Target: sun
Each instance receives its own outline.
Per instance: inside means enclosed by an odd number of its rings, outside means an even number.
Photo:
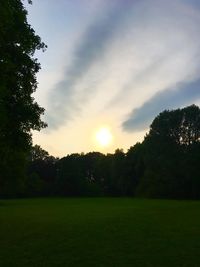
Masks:
[[[109,129],[110,128],[104,127],[100,128],[96,133],[96,140],[100,146],[105,147],[109,145],[110,144],[111,144],[113,137]]]

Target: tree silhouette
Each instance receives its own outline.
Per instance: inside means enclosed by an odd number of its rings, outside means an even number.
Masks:
[[[28,165],[27,173],[28,177],[27,182],[27,189],[28,193],[32,196],[37,195],[54,195],[55,193],[55,182],[57,171],[57,166],[58,158],[49,155],[49,153],[43,149],[38,145],[36,145],[31,148]]]
[[[27,22],[27,12],[22,4],[21,0],[6,0],[0,2],[0,159],[0,194],[11,195],[22,193],[24,189],[24,183],[23,179],[25,179],[24,173],[26,154],[30,147],[32,142],[31,134],[31,130],[39,130],[47,125],[42,121],[40,116],[44,113],[44,109],[39,106],[35,101],[32,94],[37,89],[36,73],[40,70],[40,65],[34,57],[33,57],[35,50],[46,49],[45,45]]]
[[[200,177],[199,173],[200,155],[200,110],[198,106],[193,105],[185,108],[169,111],[165,111],[161,113],[155,118],[150,127],[150,130],[143,143],[144,149],[143,155],[144,161],[144,173],[140,180],[139,185],[137,190],[139,195],[142,195],[150,197],[175,198],[198,198],[200,194],[199,193]]]
[[[194,144],[200,141],[200,110],[198,106],[192,105],[185,108],[169,111],[165,111],[161,113],[155,118],[150,127],[150,131],[148,137],[149,138],[155,137],[158,138],[162,138],[167,141],[167,140],[173,142],[177,144],[186,146]]]

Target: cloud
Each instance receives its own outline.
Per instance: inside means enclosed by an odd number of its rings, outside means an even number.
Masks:
[[[78,104],[77,97],[78,91],[77,93],[76,86],[81,80],[88,72],[93,65],[104,56],[105,50],[116,31],[121,22],[126,14],[125,10],[123,8],[123,2],[119,0],[109,4],[103,4],[100,13],[93,22],[89,25],[82,38],[76,48],[70,65],[65,71],[65,76],[62,81],[58,82],[51,92],[49,99],[49,107],[47,120],[50,128],[57,128],[70,119],[78,112],[80,108]],[[128,6],[132,6],[132,1],[126,1],[126,8],[128,11]],[[87,89],[84,92],[85,96],[87,93]]]
[[[118,50],[127,51],[127,55],[125,55],[126,63],[130,62],[129,67],[125,69],[129,72],[129,76],[124,83],[110,101],[107,106],[126,104],[132,99],[134,105],[139,105],[133,101],[136,98],[142,99],[151,97],[156,91],[160,91],[173,86],[178,83],[193,80],[199,77],[200,63],[197,59],[200,55],[200,39],[199,37],[200,31],[198,26],[200,22],[200,13],[194,9],[191,5],[185,5],[178,1],[158,1],[143,1],[137,10],[139,15],[136,19],[132,18],[125,30],[123,43],[119,41]]]
[[[124,130],[129,132],[143,130],[147,129],[147,128],[155,117],[157,115],[162,111],[166,109],[171,109],[182,106],[186,105],[191,104],[200,98],[200,79],[196,81],[189,83],[181,84],[175,88],[168,89],[157,93],[151,98],[138,108],[133,109],[133,110],[128,117],[123,123],[122,126]]]
[[[176,107],[180,103],[178,98],[184,100],[187,96],[184,86],[179,88],[177,84],[187,84],[199,78],[200,63],[197,59],[200,54],[200,32],[199,28],[200,20],[200,13],[186,0],[167,1],[163,0],[143,0],[137,1],[129,0],[101,1],[99,13],[92,21],[76,44],[70,63],[64,71],[63,79],[57,83],[50,93],[47,111],[47,120],[50,129],[56,129],[80,115],[83,110],[90,110],[89,102],[92,98],[93,114],[99,107],[99,113],[103,111],[110,112],[117,111],[121,117],[132,110],[128,119],[123,124],[123,129],[129,131],[139,129],[146,127],[149,122],[148,115],[154,116],[164,108],[168,108],[165,98]],[[151,105],[147,108],[149,102],[160,102],[160,107]],[[132,121],[137,122],[133,127]]]

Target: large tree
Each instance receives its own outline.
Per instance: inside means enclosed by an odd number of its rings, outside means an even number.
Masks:
[[[148,137],[149,138],[154,138],[166,140],[170,141],[179,145],[188,146],[195,144],[200,142],[200,109],[197,105],[192,105],[182,109],[170,110],[172,111],[167,110],[161,113],[155,118],[150,127],[150,131]]]
[[[44,50],[46,46],[28,23],[27,20],[27,13],[21,0],[2,0],[0,3],[0,160],[0,193],[12,195],[23,190],[23,178],[26,154],[30,147],[32,142],[31,134],[31,130],[39,130],[47,125],[42,121],[40,116],[44,113],[44,109],[40,107],[34,99],[32,95],[35,91],[37,87],[36,73],[40,70],[40,65],[34,55],[35,51],[40,49]]]
[[[168,110],[161,113],[155,118],[150,127],[150,130],[143,143],[144,174],[140,180],[138,191],[140,195],[152,197],[187,198],[200,198],[200,173],[199,169],[200,161],[200,107],[193,105],[181,109],[168,111]]]

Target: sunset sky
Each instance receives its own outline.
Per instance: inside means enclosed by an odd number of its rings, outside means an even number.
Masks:
[[[152,120],[157,114],[165,109],[177,108],[192,104],[200,104],[200,1],[190,0],[93,0],[34,0],[32,5],[26,5],[29,14],[28,21],[48,46],[46,53],[38,52],[36,54],[42,68],[38,75],[38,88],[35,97],[38,103],[46,109],[44,119],[48,124],[48,128],[39,132],[33,132],[33,141],[54,156],[64,156],[70,153],[96,151],[105,153],[112,152],[117,148],[122,148],[126,151],[129,147],[142,140]],[[108,145],[103,146],[96,140],[95,135],[101,127],[108,129],[112,137]]]

